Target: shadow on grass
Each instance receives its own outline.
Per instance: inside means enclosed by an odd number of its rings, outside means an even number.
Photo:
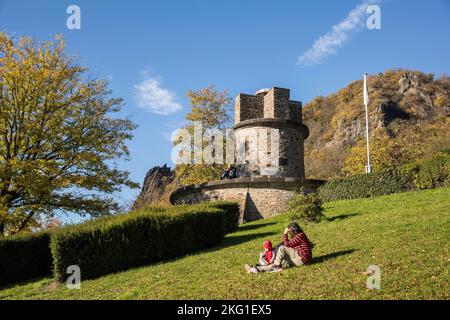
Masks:
[[[277,222],[267,222],[265,223],[264,223],[248,225],[245,224],[240,226],[239,227],[236,231],[237,232],[253,230],[277,224]]]
[[[232,234],[224,238],[222,242],[214,246],[198,250],[185,254],[183,254],[177,257],[173,257],[162,260],[143,262],[139,263],[136,265],[127,267],[122,270],[111,271],[99,276],[84,279],[87,280],[93,280],[114,274],[118,274],[150,266],[156,266],[161,264],[172,263],[190,256],[195,256],[216,251],[225,248],[238,245],[262,237],[268,237],[279,234],[278,232],[267,232],[265,233],[255,233],[243,235],[234,235]],[[43,276],[23,281],[2,286],[0,286],[0,291],[3,290],[12,288],[16,286],[22,286],[46,279],[52,275],[47,276]],[[255,226],[255,228],[249,228],[246,230],[256,229],[256,227],[261,227],[273,224],[275,223],[267,223]],[[3,299],[7,298],[0,293],[0,298]],[[261,247],[263,241],[261,239]],[[252,225],[247,227],[253,227]]]
[[[16,286],[23,286],[36,282],[43,280],[47,278],[51,277],[51,275],[44,275],[42,276],[35,277],[25,280],[20,280],[6,284],[0,285],[0,291],[13,288]],[[0,298],[2,298],[1,296],[0,294]]]
[[[353,213],[349,214],[344,214],[336,216],[330,218],[326,218],[326,221],[332,222],[335,221],[339,221],[352,217],[359,215],[359,213]]]
[[[328,254],[313,258],[313,259],[312,263],[315,264],[322,263],[328,260],[336,258],[340,256],[347,255],[352,253],[356,251],[356,249],[349,249],[351,250],[347,250],[339,251]]]
[[[243,235],[235,236],[229,236],[224,239],[216,248],[224,248],[226,247],[239,245],[246,242],[253,240],[257,238],[266,237],[272,236],[278,234],[277,232],[267,232],[265,233],[259,233]],[[261,245],[262,247],[262,242]]]

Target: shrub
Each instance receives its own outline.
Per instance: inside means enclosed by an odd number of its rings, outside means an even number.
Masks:
[[[367,174],[361,174],[342,179],[335,179],[328,182],[319,188],[319,196],[324,202],[343,199],[351,199],[372,197],[405,191],[410,189],[410,178],[402,174],[401,170],[390,168]]]
[[[321,221],[323,217],[323,212],[322,201],[317,193],[312,193],[306,194],[303,192],[299,192],[294,195],[289,201],[288,206],[289,207],[288,214],[291,221],[295,221],[299,220],[305,222],[312,222],[317,223]]]
[[[226,233],[230,233],[235,231],[238,229],[239,223],[239,215],[240,217],[239,207],[238,203],[232,202],[222,201],[218,201],[216,202],[212,202],[208,204],[212,207],[219,208],[219,209],[224,211],[225,219],[225,229]]]
[[[429,159],[419,160],[410,164],[406,165],[402,168],[404,174],[410,176],[412,181],[413,187],[416,189],[428,189],[448,185],[450,185],[450,155],[448,154],[441,153]]]
[[[328,182],[319,188],[319,195],[323,201],[329,201],[345,199],[351,199],[372,197],[413,190],[433,188],[441,186],[450,185],[450,154],[440,153],[427,159],[419,160],[401,167],[384,169],[379,171],[368,174],[361,174],[342,179],[335,179]]]
[[[84,224],[67,227],[51,237],[51,249],[53,256],[55,278],[61,281],[65,280],[67,267],[71,265],[78,265],[81,270],[81,278],[88,279],[149,263],[177,257],[198,250],[212,246],[220,242],[225,235],[226,223],[225,211],[215,208],[208,204],[200,204],[169,207],[165,209],[145,208],[139,211],[124,215],[101,219]]]
[[[50,275],[52,271],[52,259],[50,249],[50,232],[41,232],[37,233],[0,238],[0,285],[5,285],[16,282],[28,280],[36,277]]]

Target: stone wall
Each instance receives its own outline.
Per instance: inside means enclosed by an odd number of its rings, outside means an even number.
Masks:
[[[289,101],[290,115],[289,120],[296,121],[301,123],[302,121],[302,103],[299,101]]]
[[[255,95],[243,94],[238,95],[235,100],[235,125],[242,121],[260,118],[272,118],[290,120],[300,122],[302,121],[302,116],[301,114],[302,102],[290,100],[290,90],[281,88],[274,87],[274,88],[266,90]]]
[[[235,148],[236,162],[239,176],[243,177],[256,176],[292,177],[305,178],[304,155],[304,140],[309,134],[308,129],[300,123],[288,120],[278,119],[254,119],[239,123],[234,128]],[[276,144],[279,148],[277,153]]]
[[[267,93],[264,97],[264,118],[290,119],[290,109],[289,105],[290,89],[277,88],[275,87],[270,90]]]
[[[239,122],[251,119],[260,118],[264,117],[263,111],[264,105],[264,96],[259,96],[243,94],[239,94],[235,100],[235,123],[239,123]]]
[[[303,187],[306,192],[313,192],[324,182],[320,180],[309,180],[294,178],[252,177],[254,178],[244,178],[212,182],[200,185],[184,187],[179,189],[172,194],[170,199],[172,204],[189,204],[198,203],[204,201],[217,201],[221,200],[234,201],[239,203],[241,214],[241,221],[251,221],[263,218],[271,217],[282,213],[287,210],[288,201],[296,191]]]

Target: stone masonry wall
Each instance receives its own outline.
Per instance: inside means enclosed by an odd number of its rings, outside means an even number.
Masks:
[[[304,138],[301,129],[287,127],[277,128],[272,128],[265,126],[250,126],[242,128],[235,129],[236,155],[236,159],[239,176],[245,177],[252,176],[268,175],[278,177],[295,177],[304,178],[305,173],[303,155]],[[279,153],[277,159],[273,147],[277,142],[279,146]]]
[[[292,178],[262,178],[248,178],[219,182],[214,182],[204,185],[187,187],[175,194],[171,201],[174,204],[191,204],[206,201],[214,201],[225,200],[238,202],[241,210],[241,221],[251,221],[263,218],[271,217],[286,212],[289,200],[302,186],[306,192],[313,192],[324,182],[317,180],[307,180]]]
[[[261,118],[273,118],[289,120],[301,122],[302,120],[301,112],[302,102],[289,100],[290,96],[290,89],[277,88],[275,87],[265,93],[262,93],[257,95],[239,94],[235,100],[235,124],[247,120]]]
[[[273,87],[264,97],[264,118],[268,118],[289,119],[290,117],[290,109],[289,105],[290,89],[285,89]]]
[[[287,204],[289,200],[295,192],[295,187],[291,190],[287,189],[265,188],[222,188],[224,189],[204,190],[199,190],[183,197],[177,200],[176,204],[191,204],[206,201],[217,201],[221,200],[234,201],[239,203],[242,210],[241,216],[243,221],[251,221],[263,218],[271,217],[284,212],[287,210]]]
[[[295,121],[302,122],[302,103],[298,101],[291,101],[289,102],[290,112],[290,116],[289,120]]]
[[[235,123],[239,123],[239,122],[251,119],[260,118],[264,117],[263,113],[264,97],[262,96],[258,96],[243,94],[241,94],[236,97],[235,104]]]

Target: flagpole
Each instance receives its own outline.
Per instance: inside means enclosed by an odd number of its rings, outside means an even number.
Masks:
[[[370,160],[370,154],[369,133],[369,125],[368,108],[369,100],[367,86],[367,74],[368,73],[364,74],[364,101],[365,109],[366,129],[366,133],[367,153],[367,160],[366,173],[371,173],[372,170]]]

